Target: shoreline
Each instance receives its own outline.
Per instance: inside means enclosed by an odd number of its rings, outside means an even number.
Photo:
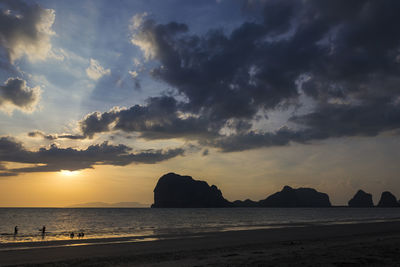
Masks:
[[[244,252],[251,249],[280,247],[284,250],[288,247],[294,247],[305,242],[315,246],[315,242],[340,242],[340,238],[348,242],[357,242],[361,240],[387,238],[395,238],[400,243],[400,221],[390,221],[388,222],[360,223],[356,224],[314,225],[299,227],[278,228],[234,231],[204,233],[197,235],[185,235],[174,238],[161,238],[138,241],[127,238],[120,238],[111,243],[109,239],[97,239],[92,242],[85,240],[78,240],[34,242],[28,245],[24,243],[0,244],[0,266],[64,262],[74,262],[75,265],[86,262],[99,264],[111,261],[124,261],[133,262],[144,257],[150,262],[159,260],[160,255],[188,254],[193,255],[212,253],[216,251],[231,251],[241,247]]]
[[[99,244],[132,243],[154,241],[160,240],[179,239],[214,235],[218,235],[219,233],[247,231],[256,231],[282,229],[312,227],[324,226],[364,224],[385,223],[389,223],[400,222],[400,216],[399,218],[385,219],[371,219],[367,221],[360,220],[328,221],[303,222],[285,223],[273,223],[269,224],[228,226],[219,229],[211,228],[198,229],[197,231],[172,231],[166,230],[165,233],[132,234],[117,236],[98,236],[72,239],[67,236],[62,239],[54,239],[40,240],[40,236],[36,241],[22,241],[0,242],[0,251],[17,249],[44,248],[74,246],[94,245]]]

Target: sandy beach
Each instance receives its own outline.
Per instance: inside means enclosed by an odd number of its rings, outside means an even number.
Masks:
[[[383,222],[352,224],[326,225],[312,225],[297,227],[205,233],[197,236],[164,237],[157,240],[155,236],[144,240],[135,240],[130,238],[54,241],[26,243],[0,244],[0,266],[19,265],[29,265],[64,266],[68,265],[81,266],[226,266],[357,266],[400,266],[400,222],[394,222]]]

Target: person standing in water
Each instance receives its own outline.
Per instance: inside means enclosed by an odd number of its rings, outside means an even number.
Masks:
[[[15,226],[14,231],[14,235],[17,235],[18,233],[18,226]]]
[[[44,226],[43,225],[41,232],[42,230],[42,238],[46,237],[45,236],[46,231],[46,227]]]

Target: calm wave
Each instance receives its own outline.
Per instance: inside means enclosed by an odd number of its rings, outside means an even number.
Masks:
[[[85,238],[134,237],[191,234],[206,232],[260,228],[291,226],[304,224],[343,223],[365,222],[400,219],[400,208],[268,208],[239,208],[205,209],[164,209],[132,208],[0,208],[0,242],[15,242],[70,239],[69,234],[73,232],[85,232]],[[43,238],[39,229],[45,224],[47,233]],[[19,229],[18,236],[13,236],[14,228],[17,224]]]

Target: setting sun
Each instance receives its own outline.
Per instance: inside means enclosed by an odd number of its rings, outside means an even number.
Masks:
[[[79,174],[81,172],[77,171],[61,170],[60,173],[61,175],[66,176],[75,176]]]

